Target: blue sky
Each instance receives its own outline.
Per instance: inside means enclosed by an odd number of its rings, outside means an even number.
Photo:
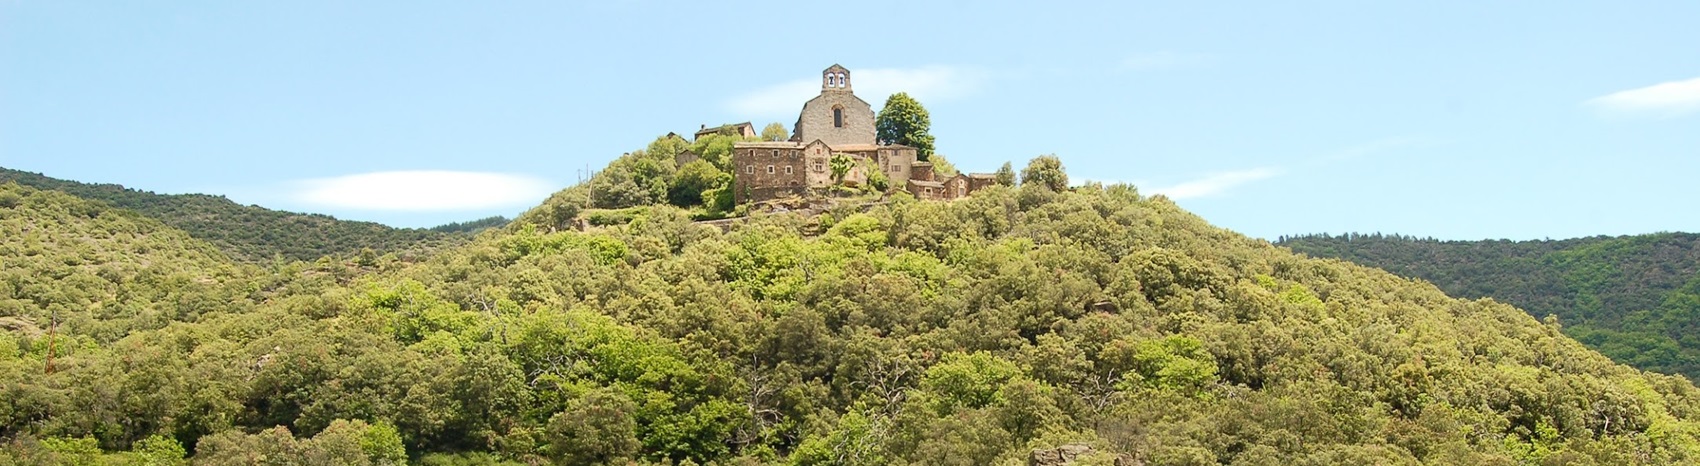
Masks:
[[[1049,152],[1060,155],[1074,180],[1131,181],[1147,193],[1164,192],[1213,223],[1259,237],[1312,232],[1392,232],[1454,239],[1563,237],[1700,230],[1700,2],[1259,2],[1255,3],[797,2],[754,4],[662,2],[105,2],[0,0],[0,166],[167,193],[206,192],[268,207],[417,227],[521,211],[623,152],[641,148],[658,135],[727,122],[793,122],[820,69],[837,62],[851,69],[857,94],[878,108],[889,91],[907,90],[930,109],[939,150],[964,171],[984,171]]]

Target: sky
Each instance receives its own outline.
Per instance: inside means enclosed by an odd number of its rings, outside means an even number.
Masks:
[[[1700,2],[1435,1],[1419,2],[777,2],[318,2],[124,2],[0,0],[0,166],[85,182],[114,183],[154,192],[222,194],[239,203],[415,227],[521,212],[620,155],[665,134],[730,122],[793,123],[804,101],[819,92],[817,73],[836,62],[850,69],[855,93],[878,109],[891,92],[910,92],[929,110],[938,151],[964,171],[987,172],[1046,153],[1060,156],[1073,181],[1127,182],[1146,194],[1163,194],[1216,225],[1266,239],[1305,233],[1382,232],[1448,239],[1539,239],[1700,229]]]

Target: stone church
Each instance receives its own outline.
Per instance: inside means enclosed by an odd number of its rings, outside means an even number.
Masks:
[[[988,184],[977,180],[991,175],[960,175],[948,180],[934,180],[931,163],[917,161],[917,149],[903,145],[878,143],[875,126],[876,115],[871,105],[854,94],[849,70],[836,64],[822,71],[821,94],[805,103],[796,123],[791,140],[780,142],[740,142],[734,144],[732,155],[735,201],[740,204],[785,197],[806,195],[810,189],[827,188],[833,184],[829,160],[836,154],[843,154],[855,162],[842,181],[847,185],[865,184],[870,170],[880,170],[890,181],[891,190],[904,189],[922,199],[955,199]]]

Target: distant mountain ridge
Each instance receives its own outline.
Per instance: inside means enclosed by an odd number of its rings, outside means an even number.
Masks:
[[[233,258],[248,262],[263,262],[278,257],[289,260],[313,260],[325,256],[349,256],[369,249],[380,254],[405,250],[414,247],[436,247],[463,242],[468,232],[505,223],[505,219],[484,219],[432,229],[395,228],[372,222],[341,220],[325,215],[288,212],[238,204],[222,196],[199,194],[161,194],[128,188],[117,184],[92,184],[58,179],[36,173],[0,168],[0,184],[11,182],[38,189],[57,191],[135,211],[215,245]]]
[[[1489,297],[1518,306],[1536,317],[1557,316],[1567,334],[1621,362],[1646,370],[1700,377],[1700,307],[1700,233],[1659,233],[1645,235],[1528,241],[1443,241],[1392,235],[1313,235],[1281,238],[1277,244],[1311,256],[1336,258],[1431,282],[1452,296],[1467,298]]]

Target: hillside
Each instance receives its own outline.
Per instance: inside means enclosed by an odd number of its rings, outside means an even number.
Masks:
[[[896,201],[861,212],[850,206],[809,219],[797,214],[758,215],[725,231],[693,223],[685,210],[653,205],[624,226],[556,231],[551,221],[584,197],[570,190],[511,225],[418,263],[317,261],[261,269],[234,266],[179,232],[67,196],[12,187],[17,200],[0,203],[8,228],[0,260],[21,263],[24,277],[78,258],[135,252],[116,261],[179,270],[209,296],[148,284],[88,299],[135,294],[152,303],[206,302],[205,308],[168,315],[169,324],[136,324],[115,339],[93,324],[61,326],[55,371],[45,368],[40,302],[63,286],[8,277],[17,329],[0,333],[0,437],[6,440],[0,464],[172,461],[191,453],[199,464],[398,464],[1022,464],[1038,453],[1083,452],[1074,464],[1683,464],[1700,459],[1700,391],[1685,380],[1620,366],[1505,303],[1452,299],[1431,285],[1335,260],[1311,259],[1207,224],[1161,197],[1141,197],[1132,187],[1091,185],[1060,193],[1032,182],[1019,188],[993,187],[956,202]],[[94,323],[126,317],[86,310]],[[130,231],[96,243],[74,239]]]
[[[500,223],[491,219],[465,224],[445,225],[443,231],[420,229],[398,229],[375,223],[341,220],[325,215],[293,213],[237,204],[224,197],[199,194],[165,195],[131,189],[115,184],[88,184],[51,178],[40,174],[0,168],[0,184],[12,182],[38,189],[59,191],[133,210],[185,232],[194,237],[209,242],[237,260],[259,263],[281,257],[287,260],[313,260],[326,255],[347,257],[369,249],[380,254],[416,248],[435,248],[463,242],[466,235],[456,234],[460,230]]]
[[[1452,296],[1471,298],[1489,297],[1521,307],[1535,317],[1558,316],[1565,333],[1619,361],[1643,369],[1684,376],[1700,381],[1700,269],[1700,234],[1662,233],[1648,235],[1584,238],[1554,241],[1441,241],[1393,236],[1301,236],[1283,240],[1278,244],[1312,256],[1338,258],[1432,282]]]

